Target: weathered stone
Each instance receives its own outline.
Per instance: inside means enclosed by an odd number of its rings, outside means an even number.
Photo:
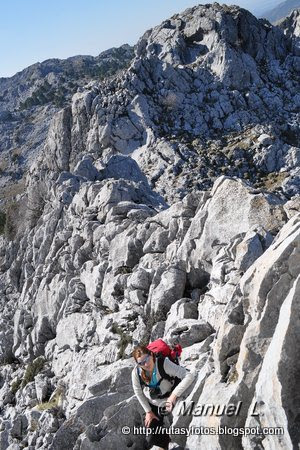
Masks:
[[[100,177],[99,173],[95,167],[94,167],[92,158],[88,156],[85,156],[77,165],[74,170],[74,174],[76,175],[84,178],[91,181],[94,181],[100,178]]]
[[[284,309],[293,303],[300,266],[297,262],[299,258],[298,244],[299,238],[299,215],[293,217],[284,227],[274,242],[269,248],[248,270],[242,278],[240,285],[240,291],[235,294],[241,296],[245,315],[244,326],[237,323],[233,323],[236,319],[230,314],[232,323],[226,326],[228,319],[225,314],[215,345],[215,356],[225,362],[234,354],[238,353],[237,363],[232,366],[226,384],[221,380],[218,372],[208,378],[199,400],[202,404],[206,403],[219,404],[220,397],[225,404],[231,403],[236,404],[241,400],[243,407],[238,416],[214,416],[193,418],[191,425],[198,426],[207,426],[209,421],[210,426],[239,426],[246,423],[250,426],[257,425],[270,412],[264,405],[264,401],[271,402],[275,406],[274,400],[264,398],[261,403],[257,403],[258,410],[265,408],[266,415],[261,414],[258,419],[250,416],[250,406],[255,404],[255,398],[266,395],[277,395],[277,387],[270,382],[270,373],[268,369],[268,380],[266,394],[264,394],[266,387],[264,364],[263,362],[267,354],[266,364],[272,363],[272,371],[276,371],[279,356],[278,349],[287,336],[286,331],[291,315]],[[199,437],[194,436],[187,439],[187,446],[204,445],[211,449],[217,446],[224,447],[239,448],[242,444],[241,439],[228,436],[219,436],[215,438]],[[272,409],[272,416],[284,421],[276,422],[277,426],[286,426],[285,413],[278,398],[276,409]],[[278,445],[290,447],[290,438],[297,439],[293,431],[294,420],[291,416],[290,421],[289,437],[285,440],[279,439]],[[243,439],[243,445],[247,448],[261,441],[250,439]],[[264,389],[259,388],[255,395],[255,386],[259,378],[264,381]],[[290,392],[286,379],[281,378],[283,385],[288,387],[286,392]],[[278,387],[277,375],[271,378]],[[240,338],[233,337],[240,328]],[[227,307],[232,313],[233,309],[230,302]],[[279,325],[278,321],[284,320],[284,325]],[[274,357],[274,349],[276,345],[276,357]],[[236,303],[234,296],[231,302]],[[281,316],[278,312],[283,308]],[[238,345],[233,349],[235,341]],[[293,385],[293,375],[290,379]]]
[[[166,333],[171,328],[174,323],[180,319],[197,319],[198,315],[197,304],[192,301],[188,298],[184,298],[175,302],[171,307],[168,313],[165,328]]]
[[[190,319],[181,319],[172,324],[168,331],[167,336],[167,340],[174,343],[177,341],[183,346],[181,347],[186,347],[198,342],[205,340],[208,336],[214,332],[213,328],[206,322],[202,320]]]
[[[232,180],[222,177],[216,182],[212,191],[212,196],[198,212],[192,222],[189,230],[179,250],[179,254],[184,258],[189,257],[190,265],[198,266],[198,260],[204,260],[209,263],[221,245],[228,244],[233,237],[242,232],[246,232],[253,226],[260,226],[273,233],[275,233],[284,224],[285,216],[280,200],[275,197],[271,197],[265,196],[261,193],[257,194],[251,192],[248,187],[239,180]]]
[[[150,305],[152,313],[162,312],[160,313],[166,314],[169,310],[172,304],[177,300],[182,297],[184,291],[186,279],[186,274],[182,265],[178,264],[171,266],[166,270],[161,273],[160,277],[156,281],[155,275],[152,283],[150,287],[149,293],[148,304]]]
[[[35,377],[35,389],[37,398],[39,402],[43,402],[47,396],[49,389],[49,383],[47,377],[41,374],[37,374]]]
[[[9,79],[0,79],[1,102],[0,125],[2,208],[6,213],[4,234],[0,238],[0,380],[1,410],[0,447],[86,450],[145,447],[144,435],[122,435],[121,426],[142,426],[142,410],[132,391],[131,373],[135,361],[129,358],[136,343],[162,338],[181,341],[184,348],[180,364],[198,373],[196,384],[182,395],[201,404],[243,404],[237,415],[186,415],[174,412],[176,426],[284,426],[284,436],[244,437],[227,434],[176,436],[181,447],[217,449],[296,447],[299,443],[297,380],[298,364],[299,210],[297,199],[300,191],[299,106],[299,12],[295,12],[276,27],[237,7],[215,4],[192,7],[149,31],[139,40],[131,65],[128,48],[113,49],[96,58],[98,71],[115,75],[86,84],[85,68],[93,72],[95,57],[76,57],[71,60],[39,63]],[[53,91],[65,87],[64,107],[59,111],[51,100]],[[35,366],[39,355],[46,359],[43,367]],[[251,416],[251,409],[256,403],[260,416]],[[67,85],[74,69],[73,88]],[[45,105],[32,104],[38,97]],[[70,102],[71,90],[77,91]]]

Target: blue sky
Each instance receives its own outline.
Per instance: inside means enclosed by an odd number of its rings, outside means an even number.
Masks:
[[[173,14],[200,3],[207,3],[209,1],[185,0],[61,0],[1,0],[0,30],[0,77],[10,76],[30,65],[51,58],[64,58],[80,54],[98,55],[103,50],[126,43],[135,44],[138,38],[148,29],[156,25]],[[259,13],[282,0],[238,0],[219,2],[228,4],[235,3],[255,13]]]

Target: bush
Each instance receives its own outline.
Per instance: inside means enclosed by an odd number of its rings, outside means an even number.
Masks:
[[[238,379],[239,375],[237,371],[235,364],[230,371],[228,375],[227,383],[235,383]]]
[[[10,204],[6,214],[6,218],[4,226],[4,230],[5,236],[9,241],[14,240],[18,233],[18,227],[20,222],[19,217],[20,210],[19,207],[19,203],[14,201]]]
[[[22,380],[18,378],[17,380],[12,383],[11,387],[11,391],[14,395],[19,390]]]
[[[117,275],[124,274],[128,274],[132,273],[132,268],[129,267],[124,265],[125,266],[121,266],[116,269],[114,274],[115,276]]]
[[[48,410],[50,409],[54,409],[59,407],[60,399],[60,395],[56,396],[47,402],[43,402],[37,405],[36,408],[37,410],[42,411]]]
[[[47,189],[45,184],[41,181],[31,186],[28,192],[26,212],[25,216],[26,222],[29,226],[29,228],[33,228],[36,224],[38,220],[41,216],[46,202],[47,196]]]
[[[5,230],[6,218],[6,214],[4,212],[0,211],[0,234],[4,234]]]
[[[27,98],[24,102],[20,102],[19,109],[21,110],[25,110],[31,108],[31,107],[40,105],[44,105],[52,101],[54,95],[54,91],[51,86],[46,80],[44,84],[35,90],[30,97]]]
[[[27,366],[21,385],[22,388],[26,386],[29,383],[33,381],[35,377],[43,368],[45,363],[45,359],[41,356],[40,356]]]
[[[6,207],[6,213],[0,211],[0,234],[4,232],[6,238],[10,241],[17,239],[20,235],[24,233],[25,229],[30,229],[34,227],[42,214],[48,195],[47,188],[44,182],[40,181],[31,186],[28,190],[27,195],[24,194],[25,188],[23,179],[19,182],[12,186],[6,191],[3,189],[2,197],[5,201]],[[15,200],[18,195],[19,199]]]
[[[60,383],[52,394],[49,400],[41,403],[36,406],[36,408],[40,411],[46,411],[44,410],[52,409],[59,410],[60,407],[63,399],[65,390],[65,386],[61,383]]]

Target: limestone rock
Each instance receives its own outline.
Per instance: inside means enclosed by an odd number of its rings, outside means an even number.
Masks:
[[[197,319],[198,317],[197,304],[193,302],[188,298],[184,298],[177,301],[172,305],[168,314],[165,326],[166,333],[173,325],[178,319]]]
[[[212,196],[203,207],[199,209],[183,242],[179,251],[183,258],[189,257],[193,262],[193,265],[197,267],[199,260],[205,260],[209,264],[212,258],[217,252],[221,245],[227,244],[233,237],[242,232],[247,232],[252,226],[257,225],[261,226],[272,233],[276,233],[285,221],[285,214],[280,199],[270,196],[265,196],[261,193],[251,193],[243,182],[239,180],[232,180],[222,177],[215,184],[212,192]]]
[[[169,328],[167,336],[167,340],[175,343],[177,340],[184,347],[190,346],[197,342],[200,342],[206,339],[214,331],[210,325],[204,321],[199,320],[195,319],[182,319],[177,321]]]
[[[151,312],[156,313],[159,311],[160,313],[165,314],[168,312],[172,304],[182,297],[184,290],[186,279],[186,275],[184,270],[181,264],[175,264],[177,265],[170,266],[167,270],[163,271],[159,274],[159,270],[154,276],[153,281],[150,287],[149,294],[148,303],[151,309]]]
[[[160,338],[183,345],[181,364],[198,373],[195,383],[182,397],[200,404],[235,405],[242,401],[238,415],[184,415],[174,410],[174,426],[284,426],[284,436],[244,437],[226,434],[174,436],[182,447],[216,449],[295,447],[299,444],[298,358],[299,234],[300,151],[299,146],[299,14],[295,11],[278,28],[238,7],[215,4],[192,7],[146,32],[136,45],[134,58],[128,46],[101,55],[108,65],[96,68],[107,75],[90,81],[76,80],[74,92],[69,85],[60,110],[49,101],[50,87],[67,85],[73,78],[62,80],[61,67],[78,69],[95,68],[93,57],[78,57],[66,62],[43,62],[10,79],[0,79],[0,123],[2,208],[1,223],[6,222],[0,241],[0,395],[0,447],[86,450],[145,447],[144,435],[122,435],[121,426],[142,426],[142,410],[132,392],[131,373],[134,363],[131,354],[135,345]],[[251,417],[251,409],[256,405],[261,415]],[[31,104],[44,97],[45,104]]]
[[[243,402],[243,409],[237,417],[210,417],[210,426],[224,425],[235,426],[258,424],[255,419],[249,415],[247,420],[247,413],[251,405],[255,404],[255,388],[258,378],[262,380],[265,373],[262,368],[267,354],[272,358],[272,365],[276,371],[279,354],[277,357],[277,339],[285,339],[286,333],[286,327],[289,322],[289,314],[285,311],[286,305],[293,301],[299,273],[298,255],[299,227],[299,215],[293,217],[283,228],[275,241],[269,248],[248,270],[242,278],[240,285],[240,292],[236,292],[227,308],[232,311],[238,296],[242,299],[245,318],[241,325],[231,313],[231,324],[221,326],[216,342],[216,355],[221,356],[217,347],[227,342],[240,342],[234,350],[238,355],[237,362],[229,374],[226,385],[217,373],[208,378],[200,398],[201,403],[209,402],[219,404],[218,398],[222,398],[227,403]],[[205,444],[210,448],[229,445],[233,448],[240,448],[240,439],[222,436],[216,438],[196,437],[188,437],[187,445],[191,446]],[[272,410],[272,417],[280,417],[283,423],[276,422],[276,426],[285,426],[287,420],[283,415],[283,410],[279,403],[275,414]],[[192,424],[198,426],[207,424],[208,417],[194,417]],[[243,439],[243,445],[247,448],[260,440]],[[276,389],[271,383],[266,392],[276,395]],[[278,445],[291,445],[289,436],[285,441],[279,440]],[[279,317],[284,318],[286,325],[276,327]],[[232,346],[227,346],[227,358],[233,354]],[[290,418],[290,430],[293,429],[294,418]],[[237,333],[240,328],[240,337],[237,339],[232,336]],[[264,399],[261,403],[257,403],[259,409],[264,407]],[[297,440],[297,436],[289,431],[289,435]],[[274,345],[276,345],[276,358],[274,358]],[[282,307],[285,312],[280,316],[280,311]],[[226,361],[226,352],[221,359]],[[276,374],[274,383],[278,383]],[[266,415],[269,407],[265,407]],[[260,421],[265,417],[262,413]],[[211,389],[214,384],[213,396]],[[267,402],[274,401],[268,398]]]

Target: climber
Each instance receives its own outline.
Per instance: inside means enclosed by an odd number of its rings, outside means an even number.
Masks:
[[[163,417],[171,412],[177,400],[190,385],[195,378],[195,374],[189,371],[183,367],[173,362],[168,358],[155,353],[144,346],[139,345],[135,348],[132,354],[137,364],[132,372],[132,382],[134,392],[145,412],[144,426],[156,429],[155,433],[147,436],[148,449],[155,445],[162,449],[168,449],[170,439],[169,434],[162,430],[163,424]]]

